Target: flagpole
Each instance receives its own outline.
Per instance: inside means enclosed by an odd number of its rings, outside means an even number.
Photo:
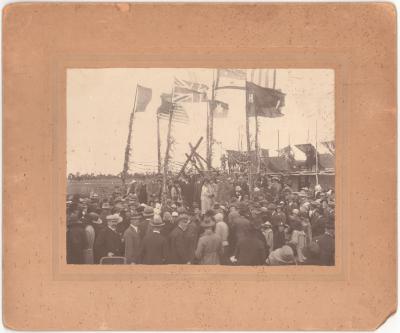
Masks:
[[[167,198],[167,183],[168,169],[170,156],[169,155],[171,143],[171,135],[172,121],[174,109],[174,89],[172,89],[171,98],[171,109],[169,113],[168,129],[167,136],[167,144],[166,148],[164,161],[163,178],[163,185],[162,190],[163,188],[162,204],[164,208]]]
[[[129,160],[131,148],[131,140],[133,125],[134,117],[136,106],[137,93],[138,91],[138,86],[136,86],[135,96],[134,101],[134,103],[132,111],[130,115],[130,119],[129,123],[128,132],[127,142],[125,150],[125,155],[123,169],[121,176],[122,181],[124,186],[126,185],[126,180],[129,167]]]
[[[318,120],[316,120],[316,140],[315,151],[316,167],[316,185],[320,184],[319,183],[318,175],[319,171],[318,160],[318,130],[317,128],[318,124]]]
[[[157,119],[157,148],[158,166],[158,172],[160,175],[161,171],[161,146],[160,129],[160,119],[158,111],[156,114]]]
[[[210,118],[210,122],[209,133],[210,137],[209,144],[209,155],[207,160],[208,162],[208,170],[211,170],[212,166],[213,150],[213,131],[214,121],[215,93],[215,71],[213,68],[213,79],[212,88],[211,103],[211,107],[209,108]]]
[[[280,154],[280,137],[279,128],[277,131],[278,142],[277,140],[278,150],[278,157]]]
[[[245,108],[246,118],[246,129],[247,143],[247,147],[248,167],[248,179],[250,191],[250,198],[252,198],[252,192],[253,188],[251,171],[252,167],[251,158],[251,151],[250,134],[249,125],[248,106],[249,108],[248,92],[246,88],[246,104]]]
[[[255,114],[255,135],[255,147],[256,159],[256,163],[257,173],[261,172],[260,171],[260,160],[259,143],[259,139],[258,141],[259,133],[259,124],[257,112]]]

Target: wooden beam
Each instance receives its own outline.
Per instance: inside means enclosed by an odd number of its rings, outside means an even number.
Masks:
[[[177,177],[179,178],[184,171],[187,165],[192,159],[198,148],[203,139],[203,137],[200,137],[200,138],[192,150],[190,154],[190,155],[187,156],[187,159],[183,165]]]

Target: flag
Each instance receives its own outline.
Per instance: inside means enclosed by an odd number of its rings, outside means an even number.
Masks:
[[[294,157],[294,154],[292,149],[290,145],[287,146],[278,150],[277,151],[279,156],[280,156],[284,157],[288,159]]]
[[[306,156],[306,167],[310,169],[314,167],[316,164],[316,156],[317,152],[315,148],[312,144],[297,144],[296,147],[297,148],[303,152]],[[321,167],[320,163],[318,163],[319,165],[319,167]]]
[[[269,151],[270,150],[266,149],[261,148],[260,150],[261,154],[261,158],[268,158],[269,156]]]
[[[213,110],[213,117],[216,118],[226,118],[228,114],[229,106],[227,103],[222,102],[218,100],[213,100],[215,101],[209,101],[209,105],[211,110]]]
[[[171,102],[171,94],[168,94],[164,93],[160,96],[161,98],[161,104],[158,109],[157,112],[160,119],[164,119],[169,120],[170,112],[173,111],[172,122],[187,123],[189,122],[189,118],[186,112],[182,106],[178,104],[174,103]]]
[[[152,97],[152,89],[137,85],[137,89],[136,102],[135,112],[144,112]]]
[[[315,148],[312,144],[308,143],[306,144],[297,144],[294,146],[303,152],[303,153],[307,155],[309,153],[315,154]]]
[[[280,109],[284,106],[285,98],[285,94],[278,90],[273,89],[269,88],[265,88],[257,85],[251,82],[246,82],[246,108],[248,116],[258,116],[270,118],[274,118],[283,116]]]
[[[217,72],[217,79],[216,90],[221,89],[245,89],[246,75],[246,71],[241,69],[218,69]]]
[[[329,151],[332,155],[335,155],[335,141],[324,141],[326,142],[321,142]]]
[[[186,102],[192,103],[207,102],[207,94],[208,86],[204,84],[174,78],[174,91],[173,102],[176,103],[188,103]]]

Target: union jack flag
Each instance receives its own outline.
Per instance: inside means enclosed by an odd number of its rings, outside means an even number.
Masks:
[[[182,80],[174,78],[174,86],[173,103],[192,103],[207,102],[207,94],[208,86],[204,84]]]

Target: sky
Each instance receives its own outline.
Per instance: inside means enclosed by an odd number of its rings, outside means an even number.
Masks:
[[[132,138],[132,150],[130,162],[130,172],[149,172],[157,170],[157,136],[156,111],[161,102],[160,94],[172,92],[174,77],[206,84],[211,88],[216,69],[173,68],[106,68],[102,69],[67,69],[67,173],[117,174],[122,171],[130,116],[133,109],[136,88],[138,84],[152,89],[152,98],[145,111],[136,113],[134,118]],[[289,144],[311,143],[334,140],[334,69],[276,69],[276,88],[286,94],[285,105],[282,109],[283,117],[277,118],[260,118],[259,143],[262,148],[269,149],[272,156],[276,155],[276,149],[285,147]],[[220,155],[227,149],[246,150],[245,101],[245,94],[243,90],[218,90],[216,98],[229,104],[228,117],[214,119],[214,127],[213,166],[220,166]],[[189,141],[194,145],[201,136],[206,136],[207,103],[185,103],[185,108],[189,118],[189,124],[174,124],[172,131],[174,141],[172,167],[179,168],[189,150]],[[257,69],[253,78],[253,83],[272,87],[273,69]],[[161,152],[164,157],[167,135],[167,120],[160,120]],[[255,129],[254,118],[250,118],[250,136],[253,146]],[[199,148],[200,154],[205,157],[205,138]],[[294,149],[296,159],[306,158],[299,150]],[[318,148],[320,152],[326,152],[320,144]],[[247,69],[249,81],[251,71]]]

